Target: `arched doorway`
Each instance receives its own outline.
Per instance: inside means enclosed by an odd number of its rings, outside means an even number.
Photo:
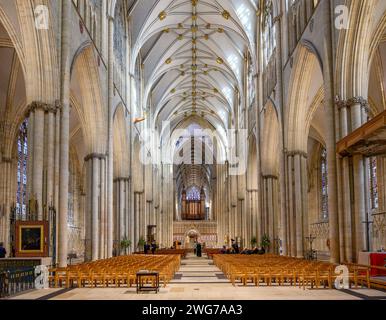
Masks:
[[[184,242],[183,247],[184,245],[185,249],[192,249],[194,248],[194,244],[199,241],[200,235],[200,233],[195,229],[191,229],[185,233]]]

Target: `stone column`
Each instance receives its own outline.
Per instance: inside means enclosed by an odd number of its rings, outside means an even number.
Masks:
[[[92,178],[92,200],[91,204],[92,216],[92,227],[91,231],[92,247],[92,260],[95,261],[99,259],[99,239],[100,235],[99,220],[99,213],[100,209],[99,204],[99,198],[100,194],[99,190],[100,174],[100,158],[96,156],[93,156],[92,161],[92,169],[93,173]]]
[[[2,232],[0,236],[0,241],[4,242],[4,247],[6,249],[8,257],[11,251],[10,240],[10,218],[11,196],[11,192],[13,188],[11,188],[14,178],[12,174],[12,159],[7,157],[3,156],[1,166],[2,164],[2,171],[3,197],[4,204],[1,209],[0,213],[4,214],[0,218],[3,222],[3,230],[0,229]]]
[[[113,116],[114,87],[114,26],[114,22],[113,17],[109,16],[108,19],[108,133],[107,170],[107,179],[106,183],[107,191],[107,195],[106,199],[107,203],[107,222],[107,258],[112,257],[113,253],[113,230],[114,226],[113,217],[114,212],[113,203],[113,131]]]
[[[326,47],[324,51],[325,55],[325,64],[323,69],[324,87],[324,101],[326,116],[326,146],[327,154],[328,176],[328,202],[329,218],[330,240],[330,259],[332,263],[340,263],[339,224],[339,210],[337,193],[338,193],[337,179],[336,150],[336,127],[334,101],[334,81],[333,58],[332,37],[333,29],[332,31],[333,22],[331,18],[331,3],[328,1],[323,3],[323,16],[325,28],[324,33],[324,40]]]
[[[55,118],[56,108],[49,108],[47,115],[47,129],[48,127],[47,135],[47,194],[46,201],[47,205],[54,204],[54,183],[55,179],[54,175],[55,147]]]
[[[351,192],[350,183],[350,159],[347,157],[340,158],[342,180],[341,178],[342,190],[342,217],[340,221],[343,225],[344,251],[344,255],[341,254],[341,260],[349,262],[353,262],[353,251],[352,216]],[[347,102],[339,100],[335,102],[339,109],[340,115],[340,131],[341,129],[340,140],[347,136],[349,132],[348,127],[348,117]]]
[[[99,259],[103,259],[106,258],[105,247],[106,249],[105,243],[106,245],[106,232],[105,234],[106,228],[106,194],[105,190],[106,186],[106,160],[107,159],[103,158],[100,161],[100,233]]]
[[[92,178],[93,172],[92,163],[92,159],[85,157],[86,171],[86,191],[85,214],[84,222],[85,230],[85,260],[89,262],[92,258],[91,251],[91,243],[92,231],[91,233],[92,225]]]
[[[358,252],[366,249],[366,225],[362,222],[366,221],[366,204],[365,193],[366,195],[365,186],[365,162],[362,155],[353,155],[353,172],[354,204],[354,214],[355,242],[354,248],[355,255],[354,260],[357,261]],[[351,110],[351,126],[353,131],[362,126],[363,120],[362,108],[367,107],[367,101],[361,97],[355,97],[348,100],[347,103]]]
[[[70,91],[70,69],[71,65],[70,58],[71,26],[71,15],[72,3],[69,1],[62,1],[62,19],[61,42],[61,104],[60,139],[60,163],[59,206],[59,217],[58,248],[59,266],[64,268],[67,264],[68,242],[67,218],[68,212],[68,185],[69,179],[68,175],[69,169],[69,125]]]
[[[34,148],[33,144],[34,140],[34,117],[33,115],[29,110],[26,115],[28,119],[27,139],[28,143],[28,149],[27,170],[27,200],[31,198],[32,194],[33,186],[32,182],[33,172],[33,152]],[[57,145],[59,144],[57,141]]]
[[[43,215],[43,181],[44,147],[44,105],[36,102],[37,103],[33,103],[32,108],[31,117],[34,117],[34,129],[33,138],[34,142],[33,145],[34,149],[33,154],[34,154],[33,161],[32,189],[33,195],[36,199],[38,204],[38,219],[42,221]]]
[[[293,164],[294,160],[293,156],[289,154],[288,157],[287,163],[288,167],[287,171],[288,177],[288,209],[289,231],[289,252],[290,250],[289,254],[293,257],[297,256],[296,255],[296,230],[294,206],[293,199],[294,201],[293,179],[294,175],[293,168]]]
[[[125,183],[123,178],[119,179],[119,231],[120,229],[119,236],[119,241],[123,240],[123,239],[125,235]]]
[[[303,199],[302,194],[301,159],[301,155],[298,153],[294,155],[294,170],[295,190],[294,188],[295,196],[293,200],[295,211],[294,218],[295,216],[296,234],[296,257],[301,258],[304,256],[303,237],[303,214],[302,201]]]
[[[286,45],[288,40],[287,36],[282,37],[282,30],[287,30],[287,14],[283,15],[279,4],[277,15],[274,20],[276,31],[276,59],[277,95],[279,99],[279,103],[281,112],[281,119],[284,119],[284,113],[283,78],[283,68],[282,63],[283,59],[282,55],[283,51],[288,51],[288,45]],[[285,176],[286,176],[285,167],[284,134],[283,121],[280,121],[281,129],[281,133],[279,159],[279,172],[280,200],[280,209],[281,231],[280,237],[282,242],[283,255],[287,255],[288,252],[287,247],[287,230],[286,226],[287,222],[286,215],[286,195]],[[287,57],[288,53],[285,53],[285,57]]]

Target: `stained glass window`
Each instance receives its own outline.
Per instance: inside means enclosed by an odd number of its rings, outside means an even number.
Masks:
[[[377,158],[372,156],[369,160],[369,176],[370,196],[371,210],[378,209],[378,194],[377,173]]]
[[[67,221],[69,226],[74,226],[74,204],[73,193],[71,192],[69,192],[68,197],[68,217]]]
[[[321,184],[321,210],[322,220],[327,220],[329,215],[328,210],[328,182],[327,177],[328,173],[327,160],[327,152],[325,148],[323,148],[321,154]]]
[[[199,200],[201,199],[200,192],[199,187],[198,189],[195,185],[187,190],[187,200]]]
[[[22,124],[19,129],[19,133],[17,143],[18,158],[17,169],[17,183],[16,206],[16,210],[18,215],[26,215],[27,211],[27,172],[28,150],[28,146],[27,133],[28,123],[26,119]]]
[[[267,0],[265,1],[264,10],[264,21],[263,32],[264,54],[264,63],[265,67],[268,64],[271,57],[276,47],[276,29],[273,18],[273,7],[272,2],[271,0]]]

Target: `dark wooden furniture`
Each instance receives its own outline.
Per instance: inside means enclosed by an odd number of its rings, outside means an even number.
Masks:
[[[160,284],[159,281],[159,272],[145,271],[141,271],[136,273],[136,287],[137,293],[142,292],[155,291],[157,294],[159,291]]]

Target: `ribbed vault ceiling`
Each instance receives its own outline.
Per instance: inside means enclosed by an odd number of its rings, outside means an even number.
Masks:
[[[172,129],[198,122],[197,118],[207,122],[207,126],[220,131],[220,135],[225,141],[226,131],[234,126],[236,109],[243,105],[244,100],[243,91],[245,60],[248,54],[254,58],[255,50],[257,0],[139,0],[132,3],[130,11],[132,34],[132,58],[130,72],[135,73],[137,63],[141,60],[141,70],[145,85],[143,106],[149,117],[152,126],[161,132],[163,121],[169,121]],[[183,165],[178,166],[177,179],[179,186],[199,185],[199,187],[210,183],[209,166]]]

